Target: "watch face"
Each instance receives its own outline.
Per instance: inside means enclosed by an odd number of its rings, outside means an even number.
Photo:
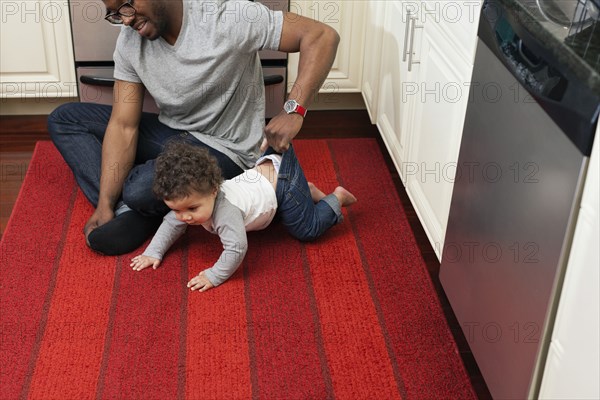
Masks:
[[[284,105],[284,110],[289,113],[294,112],[296,108],[297,104],[295,100],[288,100]]]

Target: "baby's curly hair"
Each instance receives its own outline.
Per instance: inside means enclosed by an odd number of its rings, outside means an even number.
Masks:
[[[223,180],[220,168],[215,157],[211,155],[207,149],[182,142],[171,142],[166,145],[164,150],[156,160],[153,188],[155,195],[164,200],[173,200],[185,198],[194,191],[204,195],[210,194],[214,189],[218,189]]]

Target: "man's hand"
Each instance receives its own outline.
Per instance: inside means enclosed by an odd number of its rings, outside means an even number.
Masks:
[[[92,230],[98,227],[103,225],[108,222],[114,218],[114,212],[110,209],[103,209],[97,208],[87,222],[84,227],[84,234],[87,242],[88,237]]]
[[[269,145],[277,152],[281,153],[287,150],[290,143],[300,130],[302,126],[304,117],[296,113],[288,114],[284,111],[282,112],[270,120],[268,124],[265,128],[265,139],[261,146],[261,152],[264,152]]]
[[[187,285],[188,288],[191,288],[192,291],[197,290],[201,292],[207,291],[208,290],[214,287],[214,285],[207,279],[204,271],[203,270],[200,274],[190,280]]]
[[[131,259],[131,263],[130,266],[136,271],[140,271],[150,266],[154,269],[157,269],[161,262],[161,260],[153,257],[143,255],[139,255]]]

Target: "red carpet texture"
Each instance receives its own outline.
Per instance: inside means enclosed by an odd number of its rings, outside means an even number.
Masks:
[[[93,210],[75,184],[71,173],[50,141],[38,143],[14,210],[1,243],[0,399],[11,399],[370,399],[474,399],[474,394],[376,141],[369,139],[295,140],[296,151],[308,178],[328,193],[341,183],[355,194],[359,201],[345,212],[345,220],[316,242],[305,245],[289,237],[277,222],[264,231],[249,233],[249,252],[242,266],[227,283],[205,293],[192,293],[185,287],[188,280],[216,260],[221,251],[219,238],[193,226],[174,247],[158,270],[133,271],[128,267],[131,256],[103,257],[91,252],[84,243],[82,227]]]

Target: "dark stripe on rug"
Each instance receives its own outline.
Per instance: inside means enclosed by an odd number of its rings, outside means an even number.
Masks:
[[[233,398],[246,399],[253,397],[249,363],[248,334],[243,272],[239,268],[228,281],[217,287],[202,293],[195,291],[188,294],[188,318],[186,363],[187,367],[186,386],[186,398],[196,398],[221,400]],[[189,227],[187,234],[190,240],[189,251],[189,280],[205,269],[213,266],[221,255],[223,247],[217,236],[209,233],[199,226]],[[240,268],[245,269],[244,264]]]
[[[323,329],[323,340],[329,365],[335,396],[342,398],[370,398],[401,399],[393,375],[393,370],[385,346],[385,342],[377,320],[375,308],[369,296],[364,294],[368,287],[351,229],[345,221],[331,229],[317,241],[305,245],[315,292],[315,297]],[[326,193],[330,193],[338,185],[327,141],[311,141],[309,151],[303,151],[304,144],[296,146],[302,165],[306,165],[306,174]],[[348,153],[348,157],[352,158],[354,154]]]
[[[363,255],[367,261],[382,315],[408,398],[434,398],[473,399],[475,396],[444,316],[441,307],[414,236],[382,155],[376,142],[368,139],[358,140],[341,139],[329,141],[332,152],[336,157],[338,170],[348,187],[358,197],[358,203],[351,208],[351,215],[354,220],[355,233],[362,243]],[[365,170],[365,165],[378,166],[377,170]]]
[[[312,279],[310,271],[310,267],[305,247],[302,245],[302,259],[304,278],[306,282],[309,299],[310,312],[313,318],[314,330],[314,334],[321,371],[325,389],[325,399],[335,399],[335,395],[332,382],[323,340],[322,331],[314,290]]]
[[[301,243],[291,237],[280,224],[274,223],[266,230],[248,233],[249,249],[246,257],[245,266],[247,286],[251,301],[250,307],[252,324],[250,325],[254,363],[252,374],[256,373],[258,386],[257,394],[259,398],[270,399],[281,397],[293,399],[304,398],[324,398],[326,391],[322,377],[322,369],[319,362],[313,318],[310,312],[310,301],[304,276],[301,257],[302,247]]]
[[[96,399],[99,400],[103,398],[103,394],[106,371],[108,367],[109,357],[112,338],[114,327],[114,322],[117,305],[121,275],[123,267],[123,257],[118,257],[116,263],[116,269],[109,311],[109,318],[108,320],[105,338],[104,347],[96,391]]]
[[[29,394],[29,398],[78,398],[95,396],[104,345],[104,337],[107,328],[109,308],[115,273],[115,259],[98,255],[88,248],[83,237],[82,230],[93,210],[87,199],[79,191],[73,207],[72,219],[65,240],[67,244],[62,251],[54,292],[48,313],[48,319],[31,383]]]
[[[397,387],[399,392],[403,399],[407,400],[406,388],[400,372],[398,364],[391,342],[390,337],[381,308],[381,305],[377,295],[373,279],[363,245],[357,230],[356,221],[352,212],[352,207],[348,207],[347,212],[349,217],[347,223],[350,224],[362,263],[363,270],[368,283],[369,293],[375,307],[377,318],[382,331],[386,346],[387,351],[392,367]],[[328,145],[337,179],[341,186],[346,186],[342,175],[339,169],[335,152],[329,140]],[[352,188],[347,189],[351,191]]]
[[[182,268],[180,283],[181,287],[180,289],[182,298],[180,312],[179,352],[178,361],[178,374],[177,399],[185,399],[186,379],[186,369],[187,337],[187,330],[188,326],[187,321],[188,296],[189,292],[187,286],[189,271],[188,259],[189,253],[189,240],[187,235],[185,235],[179,239],[182,243],[181,264],[181,270]]]
[[[252,315],[252,299],[249,278],[249,268],[242,266],[243,270],[244,292],[246,319],[246,327],[248,347],[250,380],[251,384],[251,398],[255,400],[259,399],[259,386],[258,373],[256,363],[256,348],[254,332],[254,323]]]
[[[68,216],[74,181],[69,170],[54,147],[49,142],[38,142],[35,148],[12,212],[0,242],[0,334],[0,353],[2,357],[0,364],[0,389],[5,397],[16,399],[21,396],[25,379],[29,384],[31,375],[29,369],[33,350],[36,345],[41,320],[52,276],[56,271],[55,260],[57,256],[56,252],[63,238],[61,234],[64,226],[64,221]],[[8,180],[14,165],[4,164],[3,176]]]
[[[130,258],[143,252],[145,245],[131,253],[120,257],[123,263],[122,273],[118,275],[119,280],[117,306],[113,321],[113,328],[103,389],[102,398],[135,398],[137,393],[143,393],[146,398],[173,398],[177,396],[179,381],[179,364],[181,323],[180,319],[182,304],[180,282],[182,281],[181,254],[183,250],[182,242],[177,242],[165,255],[159,267],[155,270],[149,267],[141,271],[134,271],[130,266]]]
[[[31,381],[41,346],[42,341],[48,320],[48,314],[56,285],[58,272],[60,261],[66,241],[67,234],[71,220],[76,197],[77,197],[78,188],[74,184],[69,200],[68,212],[64,220],[61,231],[60,238],[53,263],[52,271],[46,295],[43,306],[39,324],[35,339],[34,346],[30,355],[27,371],[20,398],[25,399],[28,397]]]

